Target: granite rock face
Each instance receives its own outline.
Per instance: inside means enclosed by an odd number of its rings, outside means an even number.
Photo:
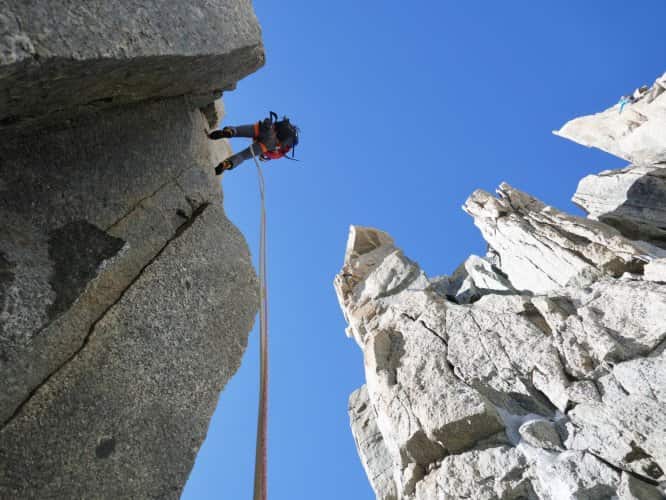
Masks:
[[[565,125],[564,135],[624,156],[641,165],[585,178],[574,200],[589,209],[588,219],[569,215],[503,183],[495,196],[481,190],[472,194],[464,206],[490,246],[486,257],[472,256],[450,276],[431,278],[403,254],[389,235],[374,228],[351,226],[343,268],[334,280],[339,302],[349,326],[346,332],[362,349],[367,383],[351,397],[349,410],[359,454],[378,499],[601,499],[666,498],[666,392],[666,265],[659,231],[666,226],[661,197],[661,169],[656,162],[666,158],[666,138],[661,97],[663,78],[620,114],[618,108]],[[625,121],[629,113],[644,113],[643,131]]]
[[[377,426],[375,409],[370,402],[366,386],[362,387],[350,395],[349,408],[352,430],[362,462],[375,490],[385,500],[398,500],[396,483],[393,478],[393,465],[382,435]]]
[[[655,80],[651,87],[644,86],[635,90],[631,95],[632,103],[626,105],[621,111],[619,103],[602,112],[592,115],[580,117],[565,124],[556,134],[585,146],[597,148],[624,159],[636,165],[650,165],[666,162],[666,151],[664,147],[663,131],[666,124],[666,73]]]
[[[245,239],[223,214],[220,185],[211,168],[231,151],[224,141],[210,142],[204,132],[222,117],[217,90],[229,86],[264,62],[259,28],[249,2],[175,2],[113,3],[70,2],[66,7],[0,1],[0,95],[0,212],[0,380],[0,498],[178,498],[203,440],[220,391],[238,368],[258,304],[258,287]]]
[[[629,161],[633,164],[621,169],[605,171],[582,179],[572,200],[584,209],[592,219],[602,221],[614,227],[630,238],[647,241],[666,249],[666,156],[663,133],[666,128],[666,73],[650,87],[644,86],[633,92],[632,101],[620,111],[620,106],[616,105],[601,113],[572,120],[555,133],[584,145],[599,148]]]
[[[543,203],[531,196],[503,183],[497,190],[498,198],[482,190],[475,191],[464,204],[464,210],[474,217],[474,222],[490,246],[499,254],[501,262],[499,266],[516,289],[542,293],[564,286],[574,279],[599,272],[620,276],[626,272],[640,272],[649,258],[644,255],[651,250],[646,245],[625,238],[615,229],[599,222],[566,214]]]
[[[630,166],[622,169],[606,171],[582,179],[572,200],[585,210],[592,219],[599,220],[617,229],[627,237],[651,242],[656,245],[666,249],[666,227],[663,222],[666,218],[666,163],[641,166]]]
[[[6,498],[82,498],[90,496],[93,486],[101,498],[177,498],[205,435],[221,389],[239,366],[256,305],[254,277],[243,238],[227,220],[218,204],[204,205],[115,302],[96,323],[77,352],[48,377],[0,430],[0,469],[6,477],[0,489]]]
[[[61,5],[18,0],[0,0],[0,130],[9,127],[27,127],[36,123],[57,124],[79,115],[150,99],[187,95],[193,101],[205,100],[201,107],[220,95],[221,90],[232,88],[238,80],[259,68],[265,62],[261,34],[250,0],[220,0],[185,2],[170,0],[127,1],[77,0]]]

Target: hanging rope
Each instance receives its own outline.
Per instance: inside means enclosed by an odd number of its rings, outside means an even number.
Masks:
[[[261,167],[251,146],[250,148],[257,169],[261,203],[260,244],[259,261],[260,299],[260,383],[255,460],[254,491],[253,500],[267,500],[267,429],[268,417],[267,413],[268,407],[268,308],[266,266],[266,221],[264,180]]]

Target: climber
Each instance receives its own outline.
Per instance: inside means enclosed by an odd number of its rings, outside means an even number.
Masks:
[[[618,103],[620,106],[619,113],[623,113],[622,112],[624,108],[627,104],[633,104],[642,99],[647,93],[649,89],[647,85],[643,85],[635,90],[631,95],[622,95]]]
[[[623,109],[624,109],[625,105],[634,103],[636,99],[631,95],[623,95],[620,99],[618,103],[620,106],[619,113],[622,113]]]
[[[226,170],[231,170],[254,155],[258,157],[263,161],[280,158],[284,156],[293,160],[293,151],[299,140],[299,128],[292,124],[286,116],[279,121],[276,113],[270,112],[269,117],[252,125],[226,126],[221,130],[215,130],[207,136],[213,140],[236,137],[247,137],[253,139],[253,144],[223,161],[214,168],[217,176]],[[292,150],[292,157],[285,156]]]

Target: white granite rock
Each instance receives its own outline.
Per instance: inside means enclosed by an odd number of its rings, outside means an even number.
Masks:
[[[650,249],[643,245],[626,239],[616,230],[602,223],[566,214],[545,204],[531,196],[503,183],[498,189],[499,199],[482,190],[477,190],[468,198],[463,209],[473,217],[484,238],[499,255],[499,266],[516,289],[530,291],[534,293],[544,293],[567,285],[572,279],[595,273],[608,273],[618,277],[625,272],[639,272],[649,259]]]
[[[366,386],[362,387],[351,394],[348,407],[352,431],[360,458],[377,498],[381,500],[398,500],[397,487],[393,478],[393,462],[384,442],[383,437],[376,424],[376,413],[369,399]]]
[[[663,283],[666,283],[666,258],[662,258],[653,260],[646,265],[644,271],[644,278],[647,280]]]
[[[567,426],[568,436],[565,441],[566,448],[590,451],[616,466],[652,481],[664,481],[666,467],[666,389],[666,351],[656,356],[649,356],[618,364],[609,374],[600,378],[597,383],[601,388],[602,402],[581,403],[568,413],[571,422]]]
[[[484,295],[493,293],[502,294],[513,294],[517,293],[506,277],[502,275],[501,271],[488,260],[472,254],[466,261],[457,268],[451,276],[442,276],[431,279],[432,285],[443,295],[452,299],[456,302],[462,304],[472,303]]]
[[[666,217],[666,164],[659,165],[629,166],[621,169],[605,171],[595,175],[588,175],[580,181],[572,200],[587,212],[589,218],[601,221],[614,227],[629,238],[647,240],[663,248],[666,244],[666,228],[664,224]],[[666,137],[663,146],[666,150]]]
[[[431,327],[427,322],[429,315],[442,317],[446,310],[445,301],[434,291],[429,290],[430,284],[416,264],[408,260],[383,232],[354,226],[351,231],[343,270],[335,279],[336,290],[356,340],[363,351],[369,400],[377,414],[376,422],[393,460],[399,467],[400,492],[405,495],[412,490],[420,469],[445,457],[447,453],[456,453],[473,447],[475,443],[502,430],[502,422],[492,404],[480,393],[456,377],[447,362],[447,345],[436,329],[440,327],[435,321]]]
[[[520,444],[517,448],[527,456],[530,467],[529,472],[533,479],[532,483],[538,499],[561,500],[609,500],[617,490],[620,480],[620,474],[589,453],[566,451],[562,453],[553,453]]]
[[[504,183],[497,198],[482,190],[472,194],[464,206],[490,246],[486,257],[470,256],[452,275],[428,279],[419,266],[404,255],[386,233],[372,228],[351,227],[343,268],[334,281],[339,301],[349,326],[347,330],[364,352],[367,398],[350,405],[352,427],[363,463],[378,497],[410,500],[473,499],[631,500],[664,498],[666,455],[666,270],[664,190],[665,167],[649,163],[664,159],[665,78],[651,89],[639,92],[632,104],[569,123],[561,133],[616,153],[641,165],[585,178],[574,200],[590,212],[590,219],[568,215]]]
[[[568,288],[569,295],[533,298],[532,302],[543,316],[553,332],[553,342],[559,351],[568,373],[577,378],[587,378],[599,368],[604,369],[607,364],[625,360],[652,352],[666,337],[666,330],[663,320],[666,316],[666,287],[643,281],[603,278],[586,288]]]
[[[378,498],[447,498],[458,490],[480,498],[535,498],[602,498],[617,491],[620,475],[603,461],[652,481],[662,480],[664,456],[658,443],[666,442],[663,389],[655,381],[666,380],[663,366],[666,310],[666,290],[658,283],[625,277],[615,278],[599,272],[595,280],[557,289],[546,295],[487,293],[472,304],[458,304],[447,299],[415,263],[406,258],[387,234],[370,228],[352,227],[344,267],[335,280],[336,290],[353,336],[364,352],[368,402],[362,409],[373,408],[373,439],[367,440],[369,424],[352,425],[362,459]],[[511,475],[512,479],[480,484],[470,456],[516,441],[510,420],[532,420],[519,429],[523,449],[542,449],[529,457],[529,464]],[[564,444],[551,423],[545,420],[566,413]],[[549,476],[558,478],[553,484],[546,481]],[[359,418],[352,406],[352,421]]]
[[[526,443],[534,447],[549,450],[559,451],[563,449],[560,437],[553,423],[543,419],[527,421],[519,429],[520,436]]]
[[[513,447],[502,446],[483,450],[475,450],[460,454],[447,457],[443,460],[439,468],[434,470],[417,484],[415,499],[481,499],[485,500],[506,499],[534,498],[531,483],[526,473],[527,462],[523,454]]]
[[[539,317],[533,317],[534,309],[529,307],[529,300],[520,296],[487,295],[472,306],[448,306],[446,313],[448,348],[448,359],[455,368],[456,374],[466,382],[491,398],[497,404],[505,405],[513,411],[538,412],[546,414],[551,412],[548,402],[538,396],[540,391],[548,396],[550,402],[562,411],[566,408],[567,402],[566,394],[568,382],[556,350],[547,334],[537,326]]]
[[[572,383],[569,387],[567,395],[570,402],[577,404],[580,403],[593,402],[597,402],[601,401],[601,397],[595,383],[590,380],[583,380]]]
[[[666,161],[666,144],[663,132],[666,126],[666,73],[656,80],[652,87],[645,92],[636,94],[638,98],[634,103],[626,105],[621,113],[619,103],[603,112],[574,119],[567,123],[555,134],[589,147],[595,147],[636,164],[647,165]]]
[[[620,485],[617,492],[618,494],[619,500],[664,500],[665,495],[654,486],[638,479],[630,474],[623,472],[621,478]]]

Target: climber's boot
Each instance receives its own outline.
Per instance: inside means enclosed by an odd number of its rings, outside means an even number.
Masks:
[[[220,130],[215,130],[211,132],[208,136],[211,140],[216,140],[224,138],[233,138],[236,134],[236,128],[227,126]]]
[[[215,171],[216,175],[221,175],[223,171],[230,170],[234,168],[233,162],[229,159],[226,159],[215,167]]]

